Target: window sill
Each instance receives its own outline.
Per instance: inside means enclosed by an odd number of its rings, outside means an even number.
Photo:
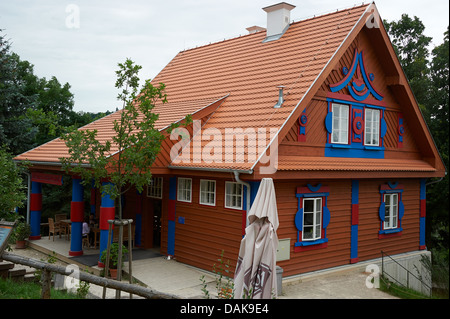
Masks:
[[[385,149],[385,147],[375,146],[371,146],[365,145],[364,148],[365,150],[374,151],[384,151]]]
[[[318,249],[325,248],[328,246],[328,241],[327,237],[322,239],[314,240],[315,241],[310,241],[296,242],[294,248],[294,252],[298,252],[312,250]]]
[[[378,238],[381,239],[395,237],[401,236],[402,234],[402,228],[397,228],[395,229],[391,229],[383,230],[379,231],[379,233]]]
[[[347,144],[336,144],[330,143],[330,147],[335,148],[351,148],[351,145]]]

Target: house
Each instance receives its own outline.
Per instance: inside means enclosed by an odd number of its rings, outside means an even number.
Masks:
[[[267,27],[250,27],[246,35],[179,52],[152,82],[165,82],[169,103],[155,106],[160,117],[156,125],[166,136],[157,159],[151,169],[154,178],[143,195],[131,190],[124,197],[124,217],[133,219],[136,229],[136,245],[145,248],[160,247],[161,253],[175,257],[178,261],[211,271],[222,249],[233,270],[238,256],[239,246],[247,224],[246,215],[263,177],[274,179],[280,224],[277,232],[284,254],[277,260],[287,276],[379,258],[382,249],[391,255],[425,250],[426,184],[428,179],[445,176],[445,168],[373,2],[291,23],[290,12],[295,6],[283,2],[263,9],[267,14]],[[58,158],[67,155],[67,149],[61,140],[56,139],[16,157],[18,161],[29,160],[32,179],[30,214],[33,240],[40,238],[41,183],[60,183],[63,174]],[[81,239],[76,238],[83,206],[79,180],[73,176],[72,231],[71,255],[82,254]],[[106,220],[115,217],[114,203],[93,190],[91,201],[93,213],[99,214],[101,231],[107,231]],[[119,116],[120,111],[87,125],[85,129],[97,129],[101,139],[110,140],[113,120]],[[171,123],[182,120],[188,114],[192,114],[193,124],[169,135],[166,130]],[[106,248],[103,235],[101,250]]]

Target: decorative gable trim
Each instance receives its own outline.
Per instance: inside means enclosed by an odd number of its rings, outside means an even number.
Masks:
[[[369,96],[371,94],[379,101],[383,100],[384,97],[374,88],[371,82],[374,80],[375,76],[372,72],[367,76],[366,69],[364,63],[363,52],[362,50],[359,54],[355,48],[355,51],[352,64],[350,68],[344,67],[342,71],[345,76],[340,82],[330,85],[331,92],[337,92],[347,87],[351,96],[357,101],[362,101],[366,100]]]

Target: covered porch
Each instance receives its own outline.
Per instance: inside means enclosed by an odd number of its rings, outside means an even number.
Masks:
[[[31,227],[31,234],[29,238],[31,244],[36,243],[41,247],[43,242],[53,250],[62,256],[77,257],[82,260],[84,256],[90,260],[94,260],[95,254],[97,266],[104,267],[100,259],[102,252],[107,249],[109,227],[108,220],[115,219],[116,212],[115,203],[109,196],[101,194],[99,190],[93,187],[85,191],[81,178],[77,176],[64,176],[57,172],[32,171],[29,177],[29,190],[27,216],[27,220]],[[52,211],[43,213],[43,195],[42,188],[43,184],[48,184],[62,186],[63,178],[70,181],[72,187],[71,194],[70,211],[61,215]],[[128,234],[128,228],[124,227],[124,241],[131,241],[134,247],[141,247],[142,205],[135,204],[142,201],[142,194],[136,194],[136,201],[133,205],[133,216],[129,216],[133,219],[131,234]],[[88,222],[91,233],[91,239],[83,238],[83,222]],[[118,241],[118,228],[113,230],[111,241]]]
[[[132,252],[132,274],[134,279],[143,285],[159,291],[173,294],[185,298],[202,298],[203,294],[201,289],[203,284],[199,281],[201,276],[205,276],[205,281],[208,285],[208,289],[213,292],[215,285],[215,278],[212,273],[181,263],[174,259],[169,259],[160,253],[159,248],[147,249],[135,247]],[[100,275],[103,269],[96,264],[97,257],[100,251],[99,249],[85,249],[83,256],[69,256],[70,243],[64,238],[55,237],[54,241],[46,236],[43,236],[38,240],[29,241],[27,250],[31,249],[48,256],[53,256],[62,262],[68,264],[75,264],[82,270],[87,270],[96,275]],[[90,290],[91,293],[101,298],[103,288],[99,286],[91,285]],[[124,268],[124,273],[129,273],[127,258],[125,259]],[[114,298],[114,294],[115,290],[108,288],[107,294]],[[26,256],[24,252],[19,253]],[[14,253],[19,252],[15,249]]]

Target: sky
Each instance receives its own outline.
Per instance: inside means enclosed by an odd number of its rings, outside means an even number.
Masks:
[[[34,65],[34,74],[49,79],[54,75],[61,84],[68,82],[74,95],[74,111],[95,112],[116,111],[120,104],[116,99],[118,91],[115,87],[117,65],[129,58],[143,67],[139,75],[142,80],[153,78],[181,51],[247,34],[246,28],[255,25],[266,27],[266,14],[262,8],[281,2],[280,0],[126,0],[38,0],[0,0],[0,28],[11,44],[11,50]],[[411,17],[417,16],[426,27],[424,34],[433,38],[433,46],[441,44],[449,22],[449,0],[379,0],[375,2],[382,19],[397,21],[404,12]],[[361,4],[355,0],[290,0],[286,2],[297,6],[291,12],[291,20],[297,21]]]

